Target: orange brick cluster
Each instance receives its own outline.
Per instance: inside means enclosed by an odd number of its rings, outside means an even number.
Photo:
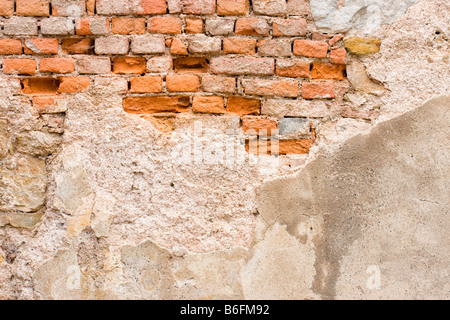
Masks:
[[[216,116],[233,114],[239,115],[245,132],[262,129],[268,132],[279,130],[280,119],[275,119],[264,113],[263,105],[271,98],[289,102],[293,100],[337,99],[336,83],[346,80],[346,50],[342,47],[342,35],[326,35],[311,31],[307,11],[296,5],[296,0],[190,0],[0,0],[0,14],[3,26],[0,38],[0,58],[3,76],[20,79],[22,85],[21,94],[30,95],[34,103],[47,105],[69,94],[87,92],[94,81],[108,77],[110,86],[116,80],[126,81],[128,86],[122,89],[124,111],[134,114],[143,114],[166,118],[188,113]],[[280,153],[308,153],[314,139],[312,129],[308,139],[286,138],[280,142]],[[296,122],[288,124],[288,135],[295,132]]]

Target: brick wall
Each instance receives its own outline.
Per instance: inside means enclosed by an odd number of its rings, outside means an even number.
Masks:
[[[1,76],[22,83],[15,94],[25,96],[39,109],[51,110],[67,95],[89,92],[93,83],[117,87],[117,93],[123,95],[123,110],[129,113],[150,115],[156,119],[175,118],[183,114],[200,114],[214,116],[240,115],[242,128],[249,138],[258,136],[259,130],[278,135],[280,154],[307,153],[314,143],[315,121],[329,115],[331,101],[340,101],[349,86],[346,77],[346,53],[341,35],[326,35],[315,32],[306,1],[300,0],[134,0],[0,0],[0,13],[2,24],[0,39]],[[343,110],[341,115],[353,117],[351,112]],[[326,103],[316,104],[317,99]]]

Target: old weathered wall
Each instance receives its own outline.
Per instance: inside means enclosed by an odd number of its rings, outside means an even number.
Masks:
[[[449,226],[449,126],[450,88],[448,3],[442,0],[389,2],[380,0],[252,0],[108,0],[0,0],[0,41],[0,299],[203,299],[222,298],[251,299],[401,299],[448,298]]]

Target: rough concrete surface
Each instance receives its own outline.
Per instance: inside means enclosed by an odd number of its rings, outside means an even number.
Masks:
[[[346,19],[339,31],[345,36],[354,35],[377,37],[382,40],[380,51],[369,55],[348,55],[348,80],[336,89],[346,92],[342,101],[317,100],[283,105],[275,97],[263,105],[276,119],[304,113],[306,118],[313,109],[319,110],[323,121],[313,120],[316,141],[310,155],[279,157],[262,156],[257,159],[245,152],[245,145],[230,132],[236,129],[236,119],[231,116],[213,124],[207,120],[201,123],[208,132],[191,145],[193,118],[178,119],[171,134],[160,131],[153,120],[123,112],[121,93],[124,89],[120,77],[110,82],[95,81],[89,90],[69,97],[64,106],[43,116],[34,109],[30,101],[14,94],[21,86],[13,79],[0,79],[0,299],[433,299],[449,299],[449,180],[449,131],[450,87],[448,2],[440,0],[403,1],[395,12],[384,10],[386,1],[309,1],[292,1],[287,2],[288,7],[296,3],[311,10],[317,30],[324,32],[335,26],[329,13],[338,6]],[[190,161],[189,155],[225,143],[233,147],[238,162],[224,163]],[[361,24],[372,5],[381,8],[382,24],[369,30]]]

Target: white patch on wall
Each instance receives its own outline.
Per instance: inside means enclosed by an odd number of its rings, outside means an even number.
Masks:
[[[310,0],[311,10],[314,20],[318,29],[322,32],[336,33],[339,32],[347,32],[353,30],[360,30],[365,33],[369,34],[383,25],[392,23],[398,18],[405,14],[408,8],[418,0],[404,0],[400,1],[382,0]]]

